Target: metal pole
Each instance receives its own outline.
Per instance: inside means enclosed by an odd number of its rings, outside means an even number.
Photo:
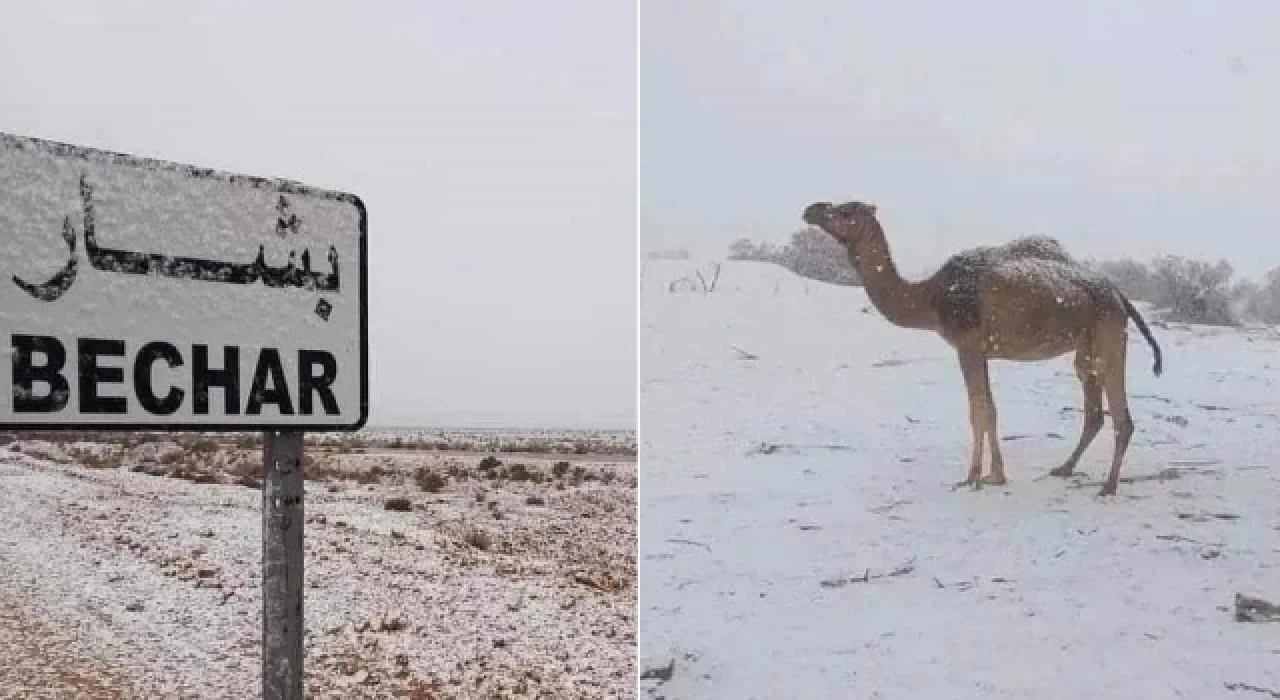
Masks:
[[[264,471],[262,513],[263,551],[263,700],[303,700],[303,650],[304,628],[303,605],[303,527],[304,523],[302,458],[303,454],[303,433],[295,431],[264,432]]]

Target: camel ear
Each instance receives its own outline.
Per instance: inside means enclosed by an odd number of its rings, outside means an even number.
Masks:
[[[866,211],[869,215],[873,216],[877,213],[877,208],[875,204],[866,203],[865,206]]]

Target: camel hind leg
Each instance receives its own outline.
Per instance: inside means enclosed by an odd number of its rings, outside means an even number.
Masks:
[[[1099,495],[1114,495],[1117,490],[1121,467],[1135,427],[1127,403],[1126,371],[1127,332],[1125,326],[1126,320],[1122,318],[1118,325],[1105,327],[1102,331],[1099,344],[1101,381],[1111,415],[1115,437],[1113,460],[1107,477]]]
[[[1072,475],[1081,457],[1096,437],[1104,422],[1104,414],[1102,400],[1103,391],[1098,373],[1097,352],[1092,335],[1081,344],[1075,356],[1075,369],[1083,390],[1083,411],[1084,419],[1081,436],[1075,448],[1063,464],[1051,470],[1049,474],[1059,477],[1068,477]]]

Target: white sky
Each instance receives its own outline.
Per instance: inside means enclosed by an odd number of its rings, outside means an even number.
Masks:
[[[0,130],[251,174],[283,177],[359,194],[370,210],[371,424],[478,423],[634,427],[636,394],[635,309],[636,189],[635,10],[633,3],[572,0],[462,2],[215,2],[65,0],[7,4],[0,28]]]
[[[1055,2],[902,0],[882,2],[732,0],[695,2],[645,0],[641,15],[641,236],[645,250],[689,244],[701,254],[722,254],[732,239],[783,240],[799,227],[802,208],[814,200],[862,199],[876,203],[903,268],[922,275],[958,248],[1033,233],[1055,235],[1080,255],[1152,255],[1164,252],[1227,259],[1252,277],[1280,264],[1280,3],[1156,0]]]

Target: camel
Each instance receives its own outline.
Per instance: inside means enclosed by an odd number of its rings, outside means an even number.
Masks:
[[[1113,460],[1099,495],[1116,494],[1121,466],[1134,429],[1126,394],[1127,322],[1132,319],[1153,350],[1155,376],[1162,374],[1162,353],[1144,319],[1109,278],[1070,257],[1057,240],[1046,236],[1023,237],[1001,246],[977,248],[952,255],[930,278],[907,282],[899,275],[873,204],[852,201],[837,205],[822,201],[807,206],[802,217],[807,224],[820,228],[844,246],[871,302],[888,321],[900,327],[936,332],[956,350],[967,393],[973,441],[969,473],[957,486],[999,485],[1007,482],[997,429],[997,413],[988,375],[988,360],[1045,361],[1075,351],[1074,367],[1083,391],[1084,421],[1079,441],[1065,462],[1048,473],[1068,478],[1104,423],[1103,394],[1111,413],[1115,438]],[[982,476],[985,439],[991,450],[991,471]]]

